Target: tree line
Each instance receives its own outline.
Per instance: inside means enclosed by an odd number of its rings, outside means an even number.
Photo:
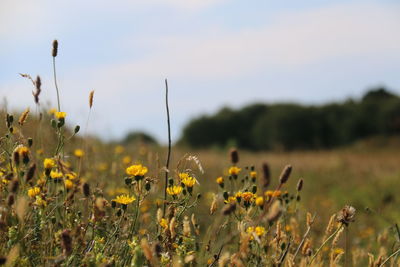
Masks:
[[[204,115],[192,120],[184,127],[181,139],[178,143],[196,148],[213,147],[222,147],[233,145],[244,149],[253,150],[281,149],[286,150],[331,148],[346,145],[363,138],[374,136],[388,136],[400,134],[400,97],[384,88],[378,88],[369,91],[359,100],[350,99],[340,103],[332,103],[321,105],[303,105],[292,103],[265,104],[261,103],[249,105],[237,110],[226,107],[212,115]]]

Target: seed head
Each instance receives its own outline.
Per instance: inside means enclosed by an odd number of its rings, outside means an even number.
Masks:
[[[263,174],[263,188],[265,189],[269,186],[271,178],[270,177],[270,169],[268,163],[264,162],[262,166]]]
[[[52,50],[52,56],[55,57],[57,56],[58,52],[58,41],[56,40],[54,40],[52,44],[53,49]]]
[[[92,90],[89,95],[89,108],[92,108],[93,104],[94,90]]]
[[[283,184],[287,182],[290,176],[292,170],[292,166],[290,165],[286,165],[281,174],[279,180],[281,184]]]
[[[82,190],[85,197],[89,197],[90,193],[90,188],[89,184],[85,182],[82,186]]]
[[[302,190],[303,186],[303,179],[300,179],[297,184],[297,191],[300,192]]]
[[[65,229],[61,234],[61,245],[63,249],[64,254],[67,256],[69,256],[72,252],[72,239],[70,234],[70,230]]]
[[[238,152],[236,148],[232,148],[234,149],[231,149],[230,154],[230,156],[232,164],[237,164],[239,161],[239,157]]]

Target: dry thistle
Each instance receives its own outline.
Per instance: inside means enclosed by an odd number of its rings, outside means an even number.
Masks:
[[[270,177],[270,170],[269,166],[265,161],[262,166],[263,174],[263,188],[265,189],[269,186],[271,178]]]
[[[94,90],[92,90],[89,95],[89,108],[91,109],[93,105]]]
[[[338,213],[337,217],[337,221],[341,222],[342,223],[347,226],[348,226],[349,223],[354,221],[354,218],[356,210],[354,207],[347,205]]]
[[[239,161],[239,157],[238,152],[236,148],[232,148],[230,152],[230,158],[233,165],[234,163],[234,165],[238,163]]]
[[[28,107],[21,115],[19,118],[18,122],[22,127],[23,125],[26,121],[29,113],[30,111],[30,110]]]
[[[54,40],[52,44],[52,56],[55,57],[57,56],[58,52],[58,41],[56,40]]]
[[[280,183],[281,184],[285,184],[288,180],[290,176],[292,170],[292,166],[290,165],[286,165],[281,174],[279,179]]]

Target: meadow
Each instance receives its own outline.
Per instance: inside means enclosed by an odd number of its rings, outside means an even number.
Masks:
[[[1,127],[0,196],[0,264],[11,266],[399,266],[400,244],[398,182],[400,177],[399,150],[394,146],[372,146],[365,144],[327,151],[262,152],[254,153],[231,148],[223,149],[193,150],[183,147],[172,147],[170,162],[167,147],[154,146],[139,142],[126,145],[107,143],[85,135],[85,130],[68,123],[68,110],[59,109],[63,99],[58,99],[58,109],[40,106],[40,78],[33,79],[25,75],[33,84],[36,110],[20,112],[3,111],[4,122]],[[92,91],[88,98],[88,113],[96,106],[95,95]],[[53,64],[57,55],[57,46],[53,44]]]

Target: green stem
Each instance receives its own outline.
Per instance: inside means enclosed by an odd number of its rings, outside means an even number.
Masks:
[[[344,224],[341,224],[334,233],[329,236],[322,244],[317,250],[315,253],[312,257],[309,263],[308,262],[308,266],[310,265],[319,253],[324,246],[341,230],[343,228]]]

